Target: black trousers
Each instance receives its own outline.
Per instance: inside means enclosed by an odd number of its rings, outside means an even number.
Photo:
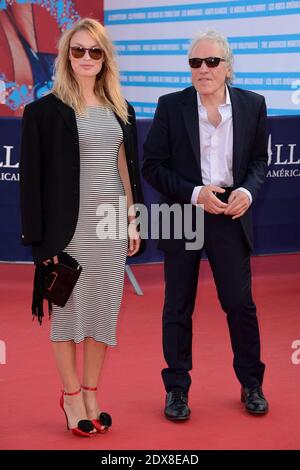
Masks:
[[[260,359],[260,338],[255,305],[252,298],[251,283],[250,252],[240,222],[224,215],[212,215],[205,212],[204,241],[204,246],[213,274],[219,298],[222,308],[226,314],[234,357],[233,365],[237,378],[243,387],[254,387],[262,384],[265,366]],[[197,290],[199,269],[202,250],[195,251],[183,249],[179,252],[173,253],[165,252],[165,300],[163,312],[163,344],[164,356],[168,367],[162,370],[162,377],[167,391],[178,389],[188,392],[191,382],[189,372],[192,368],[192,318]]]

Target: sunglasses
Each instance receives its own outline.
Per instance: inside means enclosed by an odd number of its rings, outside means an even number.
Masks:
[[[83,58],[86,52],[87,51],[88,51],[89,57],[94,60],[100,60],[102,57],[103,53],[102,49],[101,49],[97,47],[90,48],[86,48],[79,46],[70,46],[71,53],[73,57],[73,58],[78,59]]]
[[[215,68],[219,65],[221,61],[225,61],[225,59],[218,57],[208,57],[206,58],[190,58],[189,60],[189,64],[191,68],[199,68],[201,67],[203,62],[205,62],[206,66],[209,68]]]

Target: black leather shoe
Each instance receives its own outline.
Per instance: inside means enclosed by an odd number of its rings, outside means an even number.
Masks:
[[[260,386],[252,388],[241,388],[241,402],[245,403],[245,407],[246,411],[252,414],[266,414],[268,411],[268,403],[264,395]]]
[[[166,398],[166,403],[164,412],[166,417],[171,420],[176,421],[181,421],[189,419],[191,411],[188,405],[188,394],[183,392],[179,390],[175,390],[167,393]]]

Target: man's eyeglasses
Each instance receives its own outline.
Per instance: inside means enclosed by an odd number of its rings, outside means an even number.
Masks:
[[[102,57],[103,53],[102,49],[101,49],[97,47],[90,48],[86,48],[79,46],[70,46],[71,53],[74,58],[77,59],[83,58],[86,52],[87,51],[88,51],[89,57],[94,60],[100,60]]]
[[[225,61],[225,59],[218,57],[208,57],[206,58],[190,58],[189,60],[189,64],[191,68],[199,68],[201,67],[203,62],[205,62],[206,66],[209,68],[215,68],[219,65],[221,61]]]

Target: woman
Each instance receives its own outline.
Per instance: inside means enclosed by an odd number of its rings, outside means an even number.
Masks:
[[[107,347],[116,344],[115,333],[122,293],[126,255],[133,256],[140,248],[140,239],[137,231],[134,209],[130,216],[123,202],[126,195],[128,208],[142,200],[137,159],[136,126],[133,108],[121,96],[119,79],[112,46],[103,26],[93,19],[86,18],[81,20],[63,34],[60,40],[52,93],[26,106],[23,118],[20,171],[21,175],[21,204],[24,245],[32,244],[33,259],[36,264],[49,262],[52,258],[57,262],[57,256],[62,250],[75,258],[83,268],[77,283],[65,307],[53,306],[51,334],[56,362],[63,385],[63,393],[60,402],[67,419],[67,426],[77,435],[90,436],[96,432],[103,432],[111,423],[110,415],[101,412],[96,395],[97,386]],[[100,214],[104,214],[103,209],[110,208],[118,223],[117,237],[106,238],[99,235]],[[76,369],[76,344],[84,341],[83,387],[81,386]],[[129,244],[127,238],[127,222],[129,230]],[[125,224],[125,238],[118,235],[124,231]]]

